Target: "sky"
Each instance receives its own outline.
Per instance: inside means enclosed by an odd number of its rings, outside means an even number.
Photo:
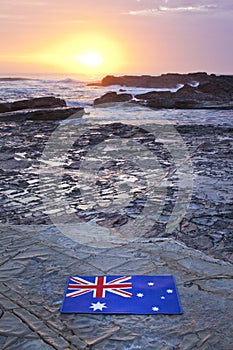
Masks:
[[[169,72],[186,72],[203,71],[220,74],[233,74],[233,0],[55,0],[0,0],[0,73],[4,74],[19,73],[63,73],[98,74],[157,74]]]

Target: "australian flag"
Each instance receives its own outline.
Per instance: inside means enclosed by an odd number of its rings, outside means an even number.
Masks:
[[[93,313],[116,314],[181,314],[182,311],[176,286],[173,276],[149,276],[138,275],[134,276],[71,276],[69,277],[61,310],[62,313]]]

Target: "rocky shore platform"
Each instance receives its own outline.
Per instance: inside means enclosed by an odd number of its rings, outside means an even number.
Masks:
[[[0,281],[0,347],[4,350],[53,350],[75,350],[79,349],[108,350],[140,349],[151,350],[231,350],[233,341],[232,322],[232,270],[233,255],[232,242],[232,128],[228,125],[181,125],[176,127],[188,147],[193,165],[194,181],[191,201],[183,219],[175,230],[169,234],[165,234],[165,228],[176,199],[177,179],[174,163],[159,142],[141,128],[123,123],[91,124],[81,134],[68,153],[64,165],[65,171],[55,196],[52,190],[52,174],[46,173],[43,185],[40,181],[42,155],[46,144],[60,124],[53,120],[32,120],[15,118],[0,121],[0,178],[1,184],[0,233],[1,246]],[[183,309],[183,315],[111,315],[59,314],[68,275],[100,275],[104,274],[115,275],[175,275]],[[123,243],[118,239],[103,247],[99,238],[85,228],[86,223],[95,221],[103,232],[105,228],[121,230],[141,214],[149,196],[141,170],[129,163],[117,159],[104,165],[95,184],[101,200],[97,203],[91,202],[93,188],[79,181],[79,165],[98,143],[117,137],[134,140],[149,148],[160,160],[169,185],[162,214],[150,230],[145,230],[141,236]],[[75,240],[66,235],[53,224],[52,217],[62,223],[71,213],[83,222],[84,235],[74,228]],[[81,133],[81,125],[73,123],[68,135],[65,131],[56,147]],[[106,211],[106,205],[113,197],[122,210]],[[125,188],[130,185],[133,198],[125,207]],[[55,167],[62,160],[56,152],[49,165]],[[95,153],[95,160],[103,162],[104,154]],[[59,197],[66,198],[69,207],[63,207]],[[151,218],[142,215],[145,229]],[[103,234],[101,240],[108,244],[108,238]],[[85,243],[85,234],[90,236],[89,244]],[[44,196],[48,196],[50,202],[45,205]],[[162,201],[158,193],[154,201]]]
[[[118,85],[124,87],[137,87],[161,89],[173,89],[173,92],[167,91],[153,91],[142,94],[136,94],[135,96],[125,93],[120,88],[119,93],[113,92],[109,92],[94,101],[95,106],[112,103],[130,101],[152,108],[158,109],[162,108],[181,109],[233,109],[233,76],[218,75],[203,73],[191,73],[187,74],[164,74],[160,76],[105,76],[98,85],[103,86],[107,86]]]

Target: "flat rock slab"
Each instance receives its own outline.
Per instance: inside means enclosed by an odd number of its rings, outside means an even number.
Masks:
[[[52,121],[63,120],[73,116],[73,118],[78,118],[82,117],[85,112],[84,113],[84,108],[80,107],[59,107],[57,108],[50,108],[30,109],[26,109],[22,111],[18,111],[10,112],[0,113],[0,122],[12,122],[17,121],[15,122],[24,121]]]
[[[43,185],[39,183],[40,160],[46,143],[60,123],[50,121],[11,121],[0,123],[1,134],[0,177],[1,182],[0,233],[0,349],[60,349],[106,349],[187,350],[191,349],[212,350],[231,350],[233,341],[232,322],[232,211],[230,150],[232,146],[232,129],[226,125],[219,126],[203,125],[182,125],[176,127],[189,148],[195,176],[191,202],[185,217],[177,229],[166,237],[163,228],[175,200],[176,177],[171,160],[160,143],[155,141],[141,129],[118,123],[106,125],[92,125],[89,132],[77,138],[77,126],[73,125],[68,135],[77,139],[67,158],[64,178],[58,187],[58,198],[51,192],[51,173],[47,174]],[[100,248],[100,237],[84,227],[83,233],[80,227],[67,235],[62,234],[49,218],[56,216],[63,222],[63,212],[58,199],[64,195],[70,202],[69,210],[77,213],[84,223],[98,218],[100,231],[114,227],[120,230],[125,226],[128,214],[137,216],[145,202],[143,195],[146,184],[138,169],[129,163],[106,162],[104,172],[99,178],[98,186],[103,204],[114,195],[119,207],[125,206],[125,185],[131,184],[131,188],[138,196],[123,216],[120,211],[114,214],[100,211],[90,202],[92,187],[78,182],[78,173],[82,159],[92,147],[112,136],[135,139],[151,149],[169,172],[170,189],[175,191],[168,191],[164,214],[156,226],[144,235],[123,243],[116,236],[113,244]],[[110,315],[59,314],[67,279],[69,275],[136,275],[175,275],[184,313],[172,316],[158,315]],[[94,246],[82,239],[89,235],[97,242]],[[45,206],[43,201],[44,193],[51,198],[51,205]],[[54,168],[61,160],[58,156],[49,161]],[[63,133],[57,147],[67,140],[67,133]],[[122,174],[118,191],[114,192],[119,179],[118,173]],[[96,154],[96,159],[101,159],[101,155]],[[149,219],[145,216],[145,226]],[[84,190],[87,197],[81,196]]]
[[[10,112],[19,110],[37,108],[49,108],[62,107],[66,107],[66,103],[65,100],[51,96],[44,96],[46,97],[33,98],[31,99],[21,100],[13,102],[4,103],[0,103],[0,112],[2,113],[6,112]]]
[[[53,121],[0,122],[1,139],[0,144],[1,149],[0,160],[1,201],[0,214],[0,223],[17,224],[52,224],[51,218],[63,222],[66,211],[61,198],[65,198],[69,204],[69,213],[74,212],[83,223],[94,220],[99,224],[100,230],[115,228],[127,235],[129,230],[134,233],[132,225],[134,217],[138,218],[148,197],[147,207],[153,209],[147,214],[142,216],[144,230],[143,235],[146,239],[171,236],[191,247],[200,250],[217,258],[233,262],[232,245],[232,164],[231,160],[232,145],[232,130],[229,126],[193,125],[181,125],[176,127],[189,149],[194,173],[192,197],[189,207],[182,221],[172,233],[166,233],[164,228],[169,219],[176,201],[177,177],[172,159],[161,142],[155,142],[152,135],[146,133],[143,129],[120,123],[90,126],[89,130],[78,137],[78,132],[82,132],[80,124],[69,123],[69,131],[61,133],[59,141],[55,138],[55,146],[51,148],[51,157],[44,167],[44,182],[40,183],[41,162],[43,151],[50,137],[60,123]],[[141,170],[128,161],[122,162],[117,160],[117,152],[113,153],[114,161],[105,161],[109,156],[110,141],[120,137],[123,140],[127,138],[145,146],[154,153],[144,153],[143,160],[147,163],[148,176],[154,157],[159,157],[160,162],[165,170],[161,173],[166,179],[169,185],[165,202],[159,191],[151,193],[147,191],[147,180]],[[65,173],[60,183],[54,182],[59,187],[54,191],[52,174],[56,174],[56,166],[60,164],[61,158],[59,147],[72,137],[76,140],[71,148],[64,165]],[[80,181],[79,169],[84,159],[88,159],[90,167],[94,167],[97,160],[104,167],[99,174],[96,182],[87,185],[86,181]],[[106,140],[106,150],[95,152],[95,157],[90,157],[96,145],[101,144]],[[156,203],[163,206],[163,211],[158,221],[155,208]],[[113,198],[115,206],[107,209]],[[93,187],[99,196],[93,198]],[[87,238],[87,230],[84,226],[84,238]],[[167,139],[174,140],[172,135],[167,135]],[[148,230],[150,221],[153,225]],[[96,239],[88,229],[89,234]],[[88,242],[83,240],[83,244]]]
[[[1,225],[0,230],[1,247],[0,288],[1,317],[0,322],[0,345],[2,349],[133,349],[170,350],[207,349],[232,350],[233,335],[231,327],[233,314],[232,309],[232,264],[212,258],[199,251],[187,247],[183,244],[168,238],[146,240],[140,239],[136,242],[109,249],[93,248],[76,243],[64,236],[53,225]],[[176,279],[184,314],[171,316],[161,315],[108,315],[60,314],[60,308],[67,278],[69,274],[85,275],[124,274],[164,275],[173,274]]]

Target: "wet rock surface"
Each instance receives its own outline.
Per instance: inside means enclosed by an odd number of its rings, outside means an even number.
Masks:
[[[90,155],[95,146],[107,140],[107,144],[113,138],[117,137],[134,140],[145,147],[148,147],[154,156],[159,158],[160,163],[163,167],[169,185],[164,204],[164,209],[160,218],[149,232],[145,232],[145,236],[149,238],[160,237],[164,235],[164,229],[176,201],[177,177],[173,160],[161,143],[156,141],[154,136],[148,133],[144,129],[120,123],[114,123],[105,125],[98,125],[90,127],[89,131],[78,138],[69,152],[64,165],[65,171],[57,195],[65,197],[77,216],[86,221],[94,219],[104,226],[120,226],[131,220],[141,212],[150,195],[147,190],[147,182],[140,167],[127,160],[117,159],[103,162],[104,153],[99,155],[101,166],[95,180],[95,186],[98,193],[98,203],[93,202],[93,187],[79,181],[79,168],[85,158]],[[170,235],[174,238],[181,240],[190,246],[207,252],[216,257],[228,260],[232,259],[231,243],[232,217],[232,197],[230,189],[232,184],[232,131],[230,127],[222,127],[191,125],[183,125],[175,127],[189,147],[194,171],[194,184],[192,198],[188,211],[179,228]],[[40,162],[46,141],[59,124],[52,122],[37,122],[27,121],[0,124],[2,138],[0,162],[2,202],[0,217],[2,223],[19,224],[47,224],[51,223],[48,210],[43,207],[43,193],[48,194],[52,180],[49,172],[43,189],[39,182]],[[58,203],[53,203],[54,193],[51,193],[50,212],[55,210],[62,221],[63,209]],[[70,129],[69,137],[75,136],[76,130],[81,126],[77,126]],[[113,202],[119,203],[108,212],[104,209]],[[163,201],[158,191],[156,201]],[[52,163],[60,160],[58,155],[58,159],[52,159]],[[64,141],[69,136],[64,133]],[[127,191],[131,193],[129,197]]]
[[[84,108],[80,107],[67,107],[65,100],[52,96],[44,96],[46,97],[41,97],[24,100],[16,101],[12,102],[0,103],[0,122],[10,121],[43,120],[50,120],[54,121],[59,120],[63,120],[74,115],[74,118],[79,118],[85,113]]]
[[[231,350],[232,332],[228,326],[232,318],[231,307],[232,265],[209,257],[202,253],[188,248],[173,240],[165,238],[141,241],[110,250],[87,247],[64,238],[53,226],[22,226],[7,226],[1,227],[1,242],[5,247],[2,252],[3,260],[0,270],[1,284],[0,300],[2,316],[0,320],[1,349],[128,349],[132,348],[143,349],[210,349]],[[137,315],[88,315],[80,314],[60,315],[59,310],[68,274],[88,275],[115,274],[124,274],[130,272],[151,275],[175,274],[184,314],[171,316]]]
[[[148,107],[155,108],[190,109],[233,109],[233,84],[229,88],[222,83],[217,81],[209,83],[208,82],[201,84],[197,87],[193,87],[189,85],[185,85],[176,92],[162,91],[164,92],[151,92],[143,94],[139,94],[135,96],[137,100],[144,105]]]
[[[94,104],[95,106],[97,105],[109,103],[122,102],[126,102],[131,100],[133,95],[125,93],[118,94],[115,92],[109,92],[107,93],[101,97],[94,100]]]
[[[59,120],[63,120],[68,118],[75,114],[75,118],[83,117],[82,116],[85,112],[84,113],[84,108],[80,107],[64,107],[60,108],[40,108],[32,110],[17,111],[11,112],[0,113],[0,123],[2,122],[13,121],[25,121],[30,120],[34,121],[39,120],[45,121],[47,120],[54,121]]]
[[[209,75],[204,72],[196,72],[198,73],[179,74],[173,73],[163,74],[159,76],[141,75],[143,76],[127,76],[129,75],[121,76],[113,76],[109,75],[103,78],[100,83],[101,86],[120,85],[125,86],[129,86],[151,88],[175,88],[179,84],[193,84],[197,83],[204,84],[212,84],[213,82],[217,82],[223,86],[223,85],[232,91],[233,76],[229,75],[230,76],[224,75],[217,76],[214,74]]]
[[[114,85],[129,86],[149,88],[169,88],[174,89],[179,86],[185,85],[175,92],[165,91],[157,91],[140,94],[135,95],[136,101],[134,98],[133,102],[139,103],[145,106],[158,109],[162,108],[181,109],[233,109],[233,76],[217,76],[213,74],[209,75],[205,73],[192,73],[188,74],[166,74],[159,76],[122,76],[118,77],[112,76],[107,76],[103,78],[100,84],[102,86]],[[109,102],[120,102],[120,94],[114,97],[107,94],[96,100],[98,104]]]
[[[46,97],[42,97],[34,98],[27,100],[23,100],[12,102],[4,103],[0,103],[0,113],[6,112],[10,112],[20,110],[26,109],[41,108],[51,108],[62,107],[66,107],[66,103],[65,100],[52,96],[48,96]]]
[[[56,194],[50,193],[52,177],[49,170],[44,185],[40,184],[41,159],[46,143],[60,124],[55,121],[26,121],[0,122],[1,135],[0,172],[1,189],[0,228],[1,235],[0,296],[0,344],[2,349],[151,349],[165,350],[208,349],[230,350],[233,339],[230,324],[232,317],[231,299],[232,281],[232,161],[232,129],[226,125],[217,126],[205,125],[181,125],[176,127],[189,149],[194,171],[194,183],[191,201],[185,216],[178,227],[169,234],[165,234],[165,226],[173,210],[177,191],[177,176],[174,161],[161,142],[142,128],[121,123],[103,124],[92,124],[74,142],[63,164],[64,172]],[[156,275],[173,274],[176,278],[184,314],[171,316],[115,315],[61,315],[59,312],[67,278],[71,274],[81,275],[124,274],[139,274]],[[124,227],[141,215],[145,228],[152,217],[148,218],[142,212],[151,194],[148,190],[145,175],[139,166],[130,160],[104,158],[105,149],[99,154],[95,151],[95,159],[91,157],[95,148],[106,140],[106,153],[111,144],[111,139],[133,140],[148,149],[158,158],[169,187],[164,200],[156,190],[154,200],[164,207],[159,219],[154,220],[154,225],[133,242],[114,244],[107,248],[87,246],[78,235],[75,242],[58,230],[51,220],[55,215],[61,223],[72,212],[83,224],[94,220],[100,228],[114,228],[124,233]],[[80,180],[80,166],[89,157],[91,163],[99,159],[100,165],[93,187]],[[81,128],[80,124],[75,124],[63,135],[64,141],[77,135]],[[49,166],[61,161],[55,149]],[[65,208],[59,201],[61,197],[66,198],[69,208]],[[98,203],[92,199],[94,187],[98,197]],[[44,194],[48,198],[45,206]]]

